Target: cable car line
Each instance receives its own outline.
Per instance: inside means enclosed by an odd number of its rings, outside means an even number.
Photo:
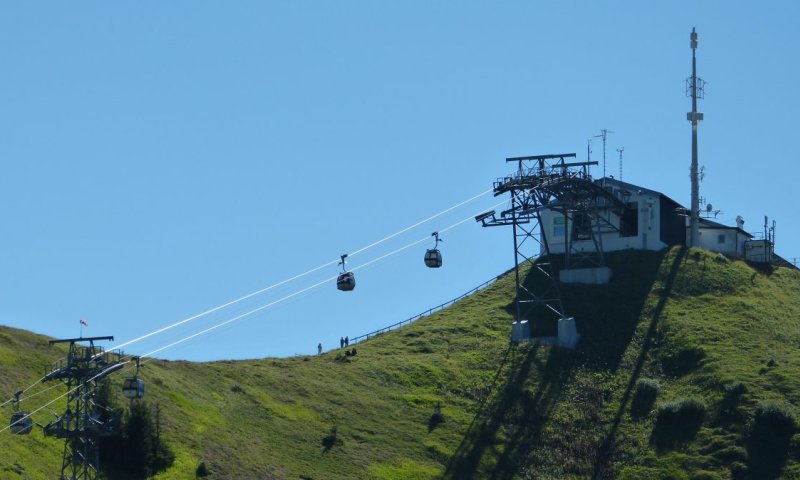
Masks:
[[[339,275],[318,282],[310,286],[261,306],[249,311],[178,340],[147,353],[141,356],[148,358],[142,362],[144,364],[152,360],[153,355],[169,348],[171,348],[182,343],[254,314],[301,294],[328,283],[335,279],[338,279]],[[413,247],[429,240],[428,236],[422,238],[351,269],[351,272],[364,268],[393,255]],[[439,231],[440,232],[445,232],[474,219],[474,215],[462,220]],[[508,202],[504,201],[493,206],[493,208]]]
[[[249,316],[323,285],[337,277],[331,277],[264,305],[161,347],[144,355],[146,357],[151,357],[155,354]],[[36,414],[54,403],[78,390],[80,385],[60,395],[29,413],[25,411],[23,416],[15,412],[18,417],[12,416],[12,420],[8,426],[0,429],[0,433],[10,429],[17,434],[32,427],[32,416]],[[132,362],[136,363],[136,374],[132,377],[128,377],[123,384],[123,392],[125,396],[132,399],[141,397],[144,393],[143,384],[138,377],[138,370],[140,365],[138,356],[129,356],[130,360],[120,359],[120,363],[116,366],[115,371]],[[355,271],[367,267],[384,259],[415,246],[429,239],[427,236],[369,261],[351,269]],[[435,233],[438,241],[438,233],[448,231],[473,219],[472,215]],[[101,377],[106,376],[112,372],[107,369],[87,381],[91,382]],[[43,393],[60,385],[56,385],[28,397],[29,398]],[[20,390],[15,397],[17,406],[19,403]],[[149,358],[141,364],[149,362],[153,358]],[[42,381],[40,380],[33,384],[30,388]],[[499,202],[495,207],[507,202]],[[129,391],[125,391],[126,385]]]
[[[42,406],[32,411],[27,414],[29,418],[35,414],[48,407],[57,401],[67,396],[80,389],[82,385],[79,385],[68,391],[58,396],[52,400],[46,403]],[[88,383],[108,374],[106,371],[102,371],[85,382]],[[5,426],[7,427],[0,428],[0,434],[5,431],[10,429],[11,425]],[[131,362],[131,360],[121,362],[121,366]]]
[[[166,326],[113,347],[115,349],[119,349],[184,324],[215,312],[233,305],[285,284],[293,281],[330,266],[338,262],[338,260],[334,260],[318,266],[292,277],[255,291],[243,296]],[[350,256],[356,255],[385,242],[397,236],[462,206],[493,191],[492,188],[471,197],[461,202],[425,219],[398,231],[366,246],[358,249],[351,253]]]
[[[472,197],[412,225],[359,249],[348,255],[344,255],[340,261],[331,261],[313,268],[305,272],[215,307],[113,347],[117,349],[145,339],[225,308],[320,270],[330,266],[335,263],[343,263],[345,257],[355,255],[363,252],[464,205],[493,191],[490,189]],[[157,349],[145,355],[147,357],[246,317],[306,292],[331,281],[337,276],[322,281],[233,318]],[[352,271],[359,270],[425,241],[430,237],[425,237],[356,267]],[[72,392],[69,391],[27,415],[31,416]],[[435,233],[448,231],[472,219],[471,216]],[[55,385],[19,400],[24,401],[35,397],[59,386]],[[43,377],[20,392],[24,393],[43,381]],[[16,401],[14,397],[0,404],[0,408]],[[129,363],[133,360],[126,360],[123,364]],[[9,428],[0,429],[1,433]],[[437,245],[440,240],[437,235]],[[128,358],[135,359],[134,355]]]
[[[63,385],[55,384],[51,386],[37,392],[25,396],[20,398],[19,401],[22,402],[30,400],[49,391],[62,386]],[[14,403],[15,399],[13,397],[9,400],[0,405],[0,409],[1,408],[10,403]],[[21,393],[25,393],[24,389]]]
[[[494,191],[490,189],[474,196],[451,207],[443,211],[425,219],[388,236],[383,239],[361,248],[351,253],[350,256],[355,255],[386,241],[410,230],[453,210],[487,194]]]

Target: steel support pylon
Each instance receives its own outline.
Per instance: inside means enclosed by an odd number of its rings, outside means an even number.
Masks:
[[[55,364],[45,375],[44,381],[62,380],[67,388],[67,403],[65,412],[43,428],[45,436],[54,436],[65,440],[62,457],[61,480],[98,480],[99,459],[98,439],[112,434],[120,419],[115,416],[108,417],[102,407],[96,403],[98,382],[111,373],[122,368],[126,364],[117,355],[115,360],[111,360],[110,355],[93,342],[100,340],[114,340],[110,337],[79,338],[49,341],[51,345],[57,343],[70,343],[69,351],[66,359]],[[87,347],[77,342],[89,342]]]
[[[476,217],[485,227],[511,226],[513,233],[516,291],[515,308],[516,322],[540,320],[549,314],[559,320],[567,317],[561,297],[556,259],[551,251],[547,233],[547,226],[542,224],[542,211],[547,210],[559,213],[565,217],[565,228],[571,224],[585,225],[585,231],[595,248],[590,252],[573,250],[574,235],[567,234],[563,259],[558,260],[567,268],[578,268],[588,266],[603,266],[602,233],[619,230],[611,220],[611,211],[621,212],[625,207],[624,203],[591,179],[588,168],[598,162],[567,162],[566,159],[575,157],[575,153],[506,158],[506,162],[518,162],[517,172],[494,182],[494,196],[510,194],[510,208],[499,213],[490,211]],[[521,278],[520,270],[526,264],[531,264],[527,278]]]

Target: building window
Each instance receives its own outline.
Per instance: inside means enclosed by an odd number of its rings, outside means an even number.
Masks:
[[[576,213],[573,219],[573,239],[578,240],[588,240],[592,238],[592,230],[591,219],[588,214]]]
[[[717,243],[720,244],[724,244],[725,242],[725,235],[723,234],[719,234]]]
[[[566,233],[566,218],[563,216],[557,216],[553,218],[553,233],[554,237],[564,237]]]
[[[620,217],[620,237],[631,237],[638,236],[638,202],[628,202],[625,209]]]

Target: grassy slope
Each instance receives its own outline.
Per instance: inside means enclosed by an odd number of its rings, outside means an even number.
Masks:
[[[752,411],[759,399],[779,400],[794,409],[800,400],[800,273],[786,269],[756,271],[741,262],[728,262],[706,252],[675,249],[665,253],[627,252],[609,256],[615,276],[607,286],[571,286],[563,290],[567,311],[577,317],[584,338],[575,353],[538,345],[509,347],[513,275],[439,313],[359,345],[357,357],[347,358],[335,351],[321,356],[206,363],[150,361],[142,373],[148,384],[148,401],[161,405],[163,435],[177,454],[175,465],[158,479],[190,479],[201,460],[217,478],[364,478],[389,479],[466,478],[731,478],[731,465],[750,469],[751,477],[800,476],[796,442],[789,443],[774,469],[760,465],[747,440]],[[629,409],[636,379],[657,378],[663,387],[657,402],[692,396],[702,400],[709,414],[691,440],[664,448],[653,435],[654,413],[633,420]],[[42,337],[3,327],[0,331],[0,391],[4,398],[40,376],[41,366],[57,356]],[[0,436],[0,478],[52,478],[60,465],[61,445],[36,433],[23,438]],[[743,382],[748,389],[734,415],[718,413],[725,382]],[[555,326],[539,322],[545,333]]]

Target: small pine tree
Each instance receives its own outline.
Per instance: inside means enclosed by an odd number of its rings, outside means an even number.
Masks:
[[[150,405],[141,401],[133,401],[120,426],[115,432],[114,435],[102,442],[100,452],[102,461],[128,472],[144,476],[149,476],[169,468],[174,460],[174,455],[169,448],[161,439],[155,423]]]
[[[159,434],[156,430],[152,412],[150,406],[146,403],[137,401],[132,403],[122,429],[124,463],[126,470],[148,476],[168,468],[174,460],[174,455],[161,439]]]

